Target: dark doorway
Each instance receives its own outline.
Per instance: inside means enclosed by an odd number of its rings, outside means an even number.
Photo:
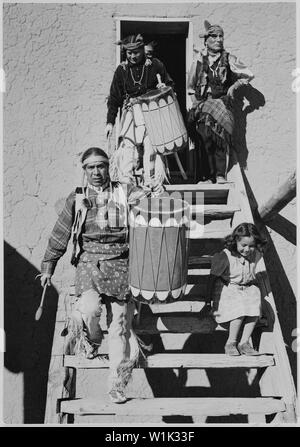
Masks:
[[[182,115],[185,121],[186,113],[186,41],[188,36],[189,22],[168,22],[161,21],[157,22],[153,21],[121,21],[120,30],[120,35],[121,39],[131,34],[142,34],[146,44],[152,41],[156,41],[154,56],[162,61],[175,84],[175,90]],[[189,153],[186,148],[178,153],[185,170],[188,171],[189,167]],[[176,162],[173,156],[169,156],[168,161],[169,167],[172,173],[178,173],[178,168]]]

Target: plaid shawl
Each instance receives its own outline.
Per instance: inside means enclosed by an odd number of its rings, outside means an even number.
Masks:
[[[231,110],[226,107],[222,99],[214,99],[210,98],[200,104],[199,111],[199,119],[201,116],[201,114],[207,114],[211,116],[215,120],[218,125],[222,127],[232,136],[234,125],[234,118]]]

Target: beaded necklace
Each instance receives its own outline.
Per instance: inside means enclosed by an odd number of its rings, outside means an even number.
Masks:
[[[133,75],[132,68],[130,68],[130,71],[131,77],[134,83],[134,87],[136,85],[142,85],[142,80],[144,75],[145,65],[144,63],[141,75],[139,80],[136,80]]]

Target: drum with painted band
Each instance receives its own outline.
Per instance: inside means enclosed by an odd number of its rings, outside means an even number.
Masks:
[[[157,198],[145,199],[130,211],[129,216],[130,233],[129,240],[129,285],[134,299],[140,302],[151,304],[156,302],[165,303],[172,302],[180,299],[184,293],[187,282],[188,260],[188,243],[187,232],[189,228],[190,216],[190,208],[188,203],[182,200],[168,197],[159,197]]]
[[[167,155],[182,149],[187,146],[188,140],[187,132],[175,93],[171,87],[164,87],[160,89],[154,89],[136,98],[134,102],[138,102],[140,106],[144,119],[146,129],[153,147],[156,151],[162,155]]]

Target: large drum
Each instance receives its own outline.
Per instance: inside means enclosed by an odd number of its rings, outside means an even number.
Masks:
[[[136,300],[149,304],[160,302],[166,303],[176,301],[184,294],[187,282],[188,260],[188,240],[186,233],[189,227],[190,217],[190,208],[188,203],[182,200],[168,197],[143,199],[129,214],[130,235],[129,240],[129,285],[133,296]]]
[[[143,115],[146,128],[153,148],[160,154],[165,155],[175,152],[183,148],[187,145],[188,139],[187,131],[183,119],[175,93],[171,87],[162,87],[164,88],[152,90],[134,99],[139,103]]]

